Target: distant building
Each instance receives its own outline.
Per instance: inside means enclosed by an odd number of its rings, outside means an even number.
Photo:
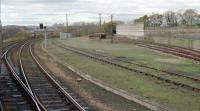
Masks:
[[[44,29],[34,28],[36,29],[32,29],[31,33],[32,31],[32,37],[39,37],[44,36]],[[55,29],[48,27],[46,33],[47,31],[47,38],[51,38],[52,37],[52,33],[55,32]]]
[[[139,36],[144,36],[144,23],[138,22],[140,23],[131,24],[127,24],[117,25],[116,29],[117,33],[117,35],[129,37],[134,36],[138,37]]]
[[[60,32],[60,39],[64,39],[71,38],[72,37],[72,33]]]
[[[163,15],[163,19],[162,22],[161,27],[167,27],[168,26],[167,21]]]

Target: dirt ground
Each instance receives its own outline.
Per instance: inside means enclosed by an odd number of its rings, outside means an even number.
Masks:
[[[173,64],[180,64],[182,61],[179,59],[156,59],[155,61],[163,62]]]
[[[106,105],[99,101],[94,99],[93,97],[81,88],[79,84],[76,80],[77,79],[69,76],[67,76],[65,75],[65,71],[58,66],[59,65],[54,63],[57,61],[55,61],[48,56],[48,55],[43,52],[42,54],[41,51],[42,53],[41,49],[39,53],[39,51],[36,51],[37,55],[39,55],[40,60],[45,61],[43,62],[44,64],[42,65],[47,66],[45,67],[52,70],[55,75],[54,76],[60,79],[62,79],[62,81],[64,81],[68,86],[69,84],[71,89],[75,91],[79,95],[89,102],[89,104],[97,108],[94,109],[98,109],[104,111],[112,111],[116,111],[116,109],[114,110],[114,107],[113,109],[106,106]]]
[[[137,108],[142,106],[134,105],[136,104],[127,100],[124,100],[124,98],[119,97],[116,95],[110,93],[94,85],[80,77],[76,75],[72,74],[72,72],[71,71],[69,75],[69,71],[63,70],[64,67],[61,66],[54,60],[44,52],[41,49],[40,45],[37,45],[37,47],[35,46],[37,50],[35,51],[40,59],[40,60],[44,61],[43,64],[46,68],[51,70],[52,71],[54,75],[53,75],[57,80],[62,81],[68,86],[69,86],[72,91],[76,93],[85,101],[96,110],[99,111],[145,111],[148,109],[144,108],[145,109]],[[113,100],[109,100],[108,98],[106,101],[104,95],[109,96],[111,99],[115,98],[114,103]],[[76,81],[81,78],[81,82]],[[91,87],[93,87],[93,89],[88,89]],[[99,95],[98,93],[99,91]]]

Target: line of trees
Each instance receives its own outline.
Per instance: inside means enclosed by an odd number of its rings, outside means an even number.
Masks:
[[[168,11],[163,14],[158,14],[152,13],[154,14],[147,16],[149,15],[145,15],[135,20],[135,22],[144,22],[145,26],[181,26],[179,25],[186,26],[200,26],[200,15],[197,10],[193,9],[185,9],[187,10],[177,11],[179,12]]]
[[[96,33],[102,33],[111,34],[111,27],[112,25],[113,33],[116,32],[116,25],[123,24],[125,23],[122,21],[113,21],[113,23],[109,22],[104,22],[100,27],[100,24],[96,23],[82,22],[78,22],[74,23],[68,27],[68,32],[73,33],[74,36],[81,36],[88,35]],[[66,30],[66,26],[63,25],[65,24],[56,24],[51,27],[53,27],[57,30],[53,35],[53,37],[59,36],[59,32],[65,32]]]
[[[111,27],[112,25],[113,33],[117,32],[116,31],[116,26],[121,24],[125,24],[124,23],[123,21],[114,21],[111,23],[112,22],[103,23],[101,26],[99,31],[103,33],[111,34]]]
[[[22,26],[16,26],[13,25],[9,26],[3,26],[2,34],[4,41],[6,39],[10,39],[16,37],[20,39],[27,38],[31,37],[32,35],[32,33],[26,28],[28,27]]]

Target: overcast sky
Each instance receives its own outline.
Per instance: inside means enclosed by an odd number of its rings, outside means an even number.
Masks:
[[[11,24],[20,25],[35,25],[41,22],[49,24],[60,23],[65,23],[65,14],[69,12],[69,21],[70,23],[82,21],[89,22],[87,21],[94,22],[98,22],[98,14],[96,13],[100,13],[111,14],[109,13],[115,14],[114,17],[115,20],[131,20],[137,17],[141,16],[145,14],[151,14],[152,12],[157,13],[162,13],[169,10],[176,11],[189,8],[200,10],[200,0],[2,0],[2,20],[4,25],[13,25]],[[109,19],[109,15],[103,15],[103,21]],[[92,14],[88,14],[89,11]]]

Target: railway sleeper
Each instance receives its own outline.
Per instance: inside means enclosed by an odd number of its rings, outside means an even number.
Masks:
[[[103,61],[104,63],[108,63],[122,68],[133,71],[137,73],[140,73],[145,75],[148,76],[155,78],[158,78],[156,79],[161,80],[169,83],[173,83],[175,85],[180,86],[180,84],[184,87],[191,90],[199,92],[200,89],[198,88],[197,88],[187,85],[180,83],[167,79],[154,75],[147,73],[134,69],[128,67],[118,64],[112,62],[107,60],[102,59],[89,55],[82,53],[82,52],[70,49],[70,51],[83,55],[87,56],[88,57],[92,58],[99,61]]]

